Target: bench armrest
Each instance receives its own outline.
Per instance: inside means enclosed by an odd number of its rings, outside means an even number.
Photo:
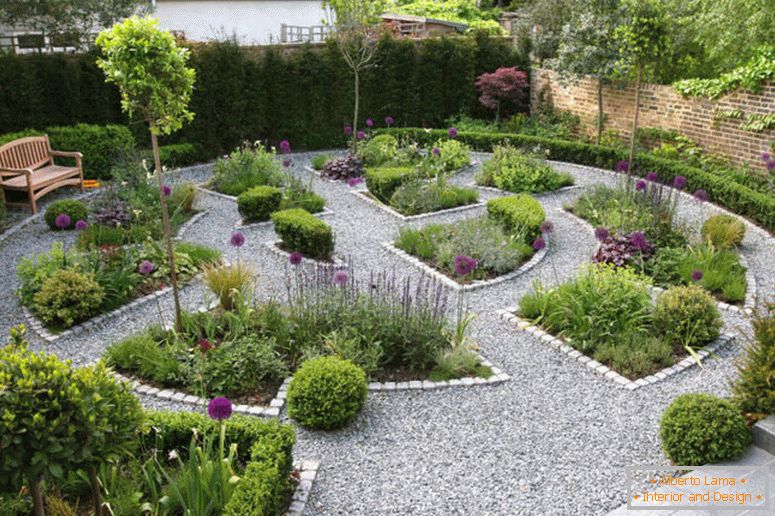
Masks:
[[[0,183],[2,183],[3,179],[15,177],[21,175],[25,175],[29,184],[33,173],[32,169],[27,168],[25,169],[15,169],[0,167]]]
[[[83,157],[82,153],[73,151],[61,151],[51,150],[50,154],[53,156],[58,157],[83,158],[81,157]]]

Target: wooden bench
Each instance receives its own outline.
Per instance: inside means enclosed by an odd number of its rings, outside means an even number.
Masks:
[[[3,190],[3,202],[8,206],[31,207],[33,213],[37,213],[37,199],[58,188],[65,186],[78,186],[83,193],[83,174],[81,160],[82,156],[81,152],[65,152],[52,150],[47,136],[34,136],[14,140],[0,147],[0,185]],[[28,203],[20,202],[10,202],[5,198],[8,191],[28,192]],[[54,157],[75,158],[75,166],[63,166],[54,164]]]

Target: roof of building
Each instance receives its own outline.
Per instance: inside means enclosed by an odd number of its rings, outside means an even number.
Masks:
[[[394,21],[398,21],[418,23],[431,24],[446,26],[453,28],[461,32],[463,32],[468,29],[468,25],[461,23],[445,20],[413,15],[390,13],[385,13],[381,15],[382,20]]]

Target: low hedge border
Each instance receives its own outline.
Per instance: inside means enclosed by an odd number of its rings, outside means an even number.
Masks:
[[[255,228],[264,227],[271,227],[274,223],[270,220],[258,222],[247,222],[242,218],[235,223],[234,228],[237,229]],[[313,216],[318,217],[324,217],[331,216],[335,214],[335,212],[327,207],[324,207],[322,211],[312,214]]]
[[[304,210],[296,208],[274,212],[271,216],[275,231],[280,237],[284,246],[291,251],[298,251],[304,256],[312,259],[325,260],[332,257],[335,247],[333,230],[329,225]]]
[[[655,157],[647,154],[640,153],[635,156],[636,169],[635,175],[643,176],[652,171],[667,179],[680,175],[686,176],[689,190],[705,189],[710,196],[711,200],[755,221],[771,232],[775,231],[775,197],[766,195],[734,182],[731,178],[705,171],[678,161]],[[462,131],[457,134],[457,139],[471,146],[473,150],[491,153],[493,146],[504,143],[529,151],[537,147],[548,149],[550,160],[567,162],[613,170],[617,162],[629,159],[626,151],[608,147],[569,141],[509,133],[483,133]],[[388,133],[400,138],[411,139],[423,146],[431,145],[439,139],[448,138],[447,130],[427,130],[420,128],[379,129],[375,134]]]

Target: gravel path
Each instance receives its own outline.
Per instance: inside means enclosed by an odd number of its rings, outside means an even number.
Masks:
[[[569,278],[593,253],[597,242],[561,209],[579,195],[579,189],[539,197],[556,228],[547,256],[537,267],[513,280],[469,294],[469,301],[477,316],[471,337],[481,346],[481,353],[511,375],[511,380],[498,386],[371,394],[363,412],[352,426],[335,434],[298,429],[297,458],[322,460],[306,514],[603,514],[624,502],[624,466],[636,463],[666,464],[657,436],[658,418],[672,399],[681,393],[699,391],[725,394],[740,344],[721,350],[715,358],[663,382],[629,393],[497,318],[493,311],[515,304],[537,279],[549,284]],[[355,273],[365,278],[370,270],[394,270],[398,276],[420,277],[420,273],[380,245],[394,238],[402,222],[350,194],[346,185],[319,180],[301,169],[313,154],[295,154],[294,173],[312,180],[315,191],[324,196],[334,214],[324,218],[335,229],[338,254],[351,258]],[[201,193],[196,207],[211,210],[188,229],[183,238],[223,249],[230,260],[239,257],[254,264],[261,298],[282,297],[287,265],[263,246],[277,237],[271,227],[246,227],[247,245],[238,251],[226,245],[239,216],[234,203]],[[33,346],[85,364],[97,358],[109,344],[158,320],[160,308],[168,318],[173,303],[167,295],[157,305],[153,301],[81,334],[46,345],[33,338]],[[0,259],[7,265],[0,274],[6,288],[0,291],[0,332],[24,319],[14,292],[18,285],[13,266],[23,256],[35,255],[60,238],[38,221],[0,245]],[[775,279],[775,238],[750,225],[742,250],[756,275],[760,299],[771,296]],[[617,178],[600,170],[565,164],[553,165],[574,175],[578,185],[615,184]],[[680,219],[693,227],[718,208],[682,198],[678,211]],[[484,213],[482,208],[407,223],[413,226],[460,220]],[[183,306],[197,307],[208,293],[196,282],[183,289]],[[748,322],[736,313],[724,313],[727,331],[745,335],[751,330]],[[212,167],[206,165],[182,170],[174,180],[205,180]],[[145,406],[177,410],[192,409],[175,403],[142,396]],[[452,179],[464,186],[472,181],[473,170]],[[483,200],[498,194],[482,191]],[[489,156],[476,155],[480,162]]]

